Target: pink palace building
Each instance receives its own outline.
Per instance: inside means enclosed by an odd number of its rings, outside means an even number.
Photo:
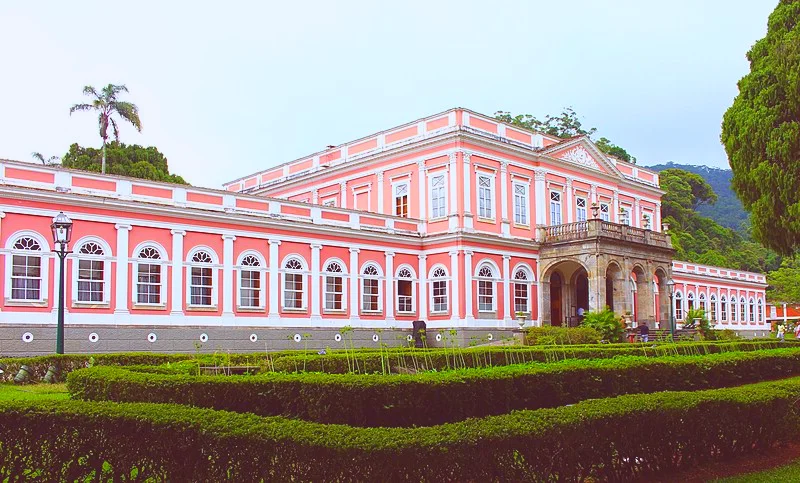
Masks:
[[[437,329],[456,329],[460,343],[508,336],[523,317],[526,325],[576,325],[581,312],[608,307],[656,329],[669,328],[669,279],[674,280],[673,309],[679,325],[690,308],[706,308],[717,328],[730,328],[744,335],[766,335],[765,275],[672,260],[673,249],[661,221],[659,178],[653,171],[606,156],[585,136],[563,139],[521,129],[459,107],[226,182],[222,190],[175,185],[3,160],[0,164],[0,291],[0,354],[53,352],[59,270],[49,223],[62,210],[75,222],[66,270],[66,352],[214,350],[252,351],[286,347],[339,347],[344,326],[355,329],[350,335],[364,345],[405,341],[415,320],[426,320],[431,345],[438,343]]]

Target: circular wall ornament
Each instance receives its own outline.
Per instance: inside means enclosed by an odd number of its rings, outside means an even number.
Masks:
[[[22,336],[22,341],[26,343],[29,343],[33,341],[34,339],[34,337],[32,333],[30,332],[25,332]]]
[[[334,339],[337,342],[341,342],[342,338],[341,334],[337,334],[339,333],[335,334]]]
[[[296,334],[293,336],[293,340],[298,343],[302,341],[302,336],[300,334]]]
[[[493,336],[490,332],[487,336],[487,338],[490,342],[491,341],[493,340]]]
[[[206,333],[202,333],[199,338],[201,342],[203,342],[204,343],[208,341],[208,336]]]
[[[436,337],[435,338],[437,342],[441,342],[442,340],[442,334],[436,334]]]
[[[151,333],[148,334],[147,339],[149,342],[153,343],[157,341],[157,336],[156,334],[151,332]]]
[[[407,341],[411,342],[412,340],[413,342],[413,336],[409,334],[407,337]]]
[[[258,336],[254,333],[252,334],[251,334],[249,338],[251,342],[256,342],[258,340]]]
[[[372,339],[374,342],[378,342],[379,340],[379,336],[376,334],[375,333],[372,337]]]
[[[89,334],[88,338],[91,343],[95,343],[99,341],[99,336],[98,334],[93,332]]]

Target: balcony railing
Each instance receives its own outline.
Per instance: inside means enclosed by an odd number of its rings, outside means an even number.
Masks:
[[[541,227],[539,234],[539,241],[543,243],[552,243],[587,240],[598,238],[606,238],[625,242],[649,245],[664,248],[671,248],[671,242],[667,234],[621,224],[613,223],[595,219],[585,221],[551,226]]]

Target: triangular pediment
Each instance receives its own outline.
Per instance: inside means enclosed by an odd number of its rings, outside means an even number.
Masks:
[[[585,168],[603,173],[616,175],[621,177],[622,175],[611,160],[607,157],[585,136],[581,136],[566,140],[554,145],[544,148],[541,152],[549,157],[558,159],[566,163],[575,165]]]

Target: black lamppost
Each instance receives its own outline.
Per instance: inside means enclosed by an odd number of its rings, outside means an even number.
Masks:
[[[674,314],[673,291],[675,283],[673,279],[670,278],[666,283],[668,290],[669,298],[670,302],[669,319],[669,324],[670,336],[674,341],[674,330],[675,326],[674,319]]]
[[[65,282],[65,260],[68,254],[71,253],[68,249],[68,245],[71,239],[73,221],[62,212],[60,212],[53,220],[51,227],[56,250],[55,251],[59,258],[60,262],[59,290],[58,299],[57,343],[56,350],[56,354],[64,354],[64,322],[65,290],[64,286]]]

